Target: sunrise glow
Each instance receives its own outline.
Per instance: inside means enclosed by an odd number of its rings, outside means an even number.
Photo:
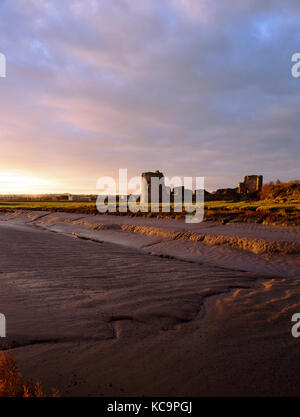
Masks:
[[[40,178],[32,176],[28,174],[17,171],[10,171],[6,172],[0,172],[0,194],[38,194],[46,192],[51,192],[55,186],[54,182]]]

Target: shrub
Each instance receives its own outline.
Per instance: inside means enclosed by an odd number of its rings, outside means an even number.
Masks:
[[[300,181],[296,180],[284,183],[279,180],[277,180],[275,184],[272,181],[266,184],[264,184],[260,193],[260,199],[265,200],[263,199],[270,200],[282,200],[286,201],[293,200],[300,200]]]
[[[37,382],[33,383],[26,381],[20,371],[15,358],[11,350],[8,347],[8,349],[0,351],[0,397],[46,397],[43,391],[41,382]],[[52,389],[52,395],[50,396],[56,397],[60,396],[57,389]]]

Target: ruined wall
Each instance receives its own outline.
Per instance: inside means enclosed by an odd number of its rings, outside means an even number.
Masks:
[[[154,202],[155,203],[162,201],[162,193],[165,192],[164,175],[158,170],[154,172],[146,172],[142,173],[142,178],[141,201],[142,204]],[[153,198],[151,198],[151,194],[157,196],[156,201],[153,201]],[[154,181],[151,180],[154,179]]]
[[[239,182],[238,187],[238,193],[241,194],[252,194],[260,192],[262,188],[263,182],[263,176],[261,175],[251,175],[249,176],[245,176],[243,182]]]

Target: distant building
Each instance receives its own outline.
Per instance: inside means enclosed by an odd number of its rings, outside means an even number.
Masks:
[[[157,203],[170,201],[179,203],[181,201],[198,201],[199,197],[198,194],[204,194],[204,201],[239,201],[245,197],[256,198],[259,192],[261,191],[263,183],[263,175],[249,175],[244,177],[244,181],[238,183],[238,187],[221,189],[210,193],[205,190],[197,190],[193,191],[189,189],[185,189],[184,186],[174,187],[171,191],[170,187],[166,187],[163,173],[158,170],[154,172],[144,172],[142,175],[142,181],[141,196],[140,200],[141,204],[152,203]]]
[[[146,172],[142,173],[142,178],[141,201],[142,204],[151,203],[158,203],[163,201],[163,197],[167,190],[165,185],[164,176],[162,172],[158,171],[152,172]]]
[[[263,182],[263,176],[261,175],[250,175],[244,177],[244,181],[238,183],[238,193],[246,195],[247,194],[252,194],[260,192],[262,188]]]
[[[193,200],[193,190],[185,188],[184,186],[176,186],[178,187],[174,187],[172,193],[172,201],[177,202],[183,202],[184,200],[188,202],[192,202]]]
[[[78,202],[90,202],[92,201],[92,197],[88,196],[80,195],[69,195],[69,201]]]

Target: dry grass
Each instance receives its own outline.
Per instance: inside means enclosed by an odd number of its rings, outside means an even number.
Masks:
[[[300,187],[299,182],[295,181],[288,183],[279,183],[278,180],[276,184],[266,184],[262,196],[273,196],[273,198],[264,199],[253,201],[205,201],[205,220],[240,222],[252,222],[270,224],[279,224],[300,225],[300,197],[298,193]],[[0,202],[0,213],[13,212],[17,210],[60,212],[97,215],[98,213],[95,202],[88,203],[84,202]],[[149,217],[154,217],[171,218],[179,220],[185,218],[185,211],[178,213],[174,212],[173,206],[171,203],[171,212],[161,213],[140,213],[142,212],[133,213],[129,212],[125,213],[119,212],[118,207],[116,213],[107,213],[107,214]]]
[[[288,202],[296,201],[300,201],[300,181],[296,180],[288,182],[282,182],[279,180],[277,180],[276,183],[271,182],[264,184],[260,193],[260,199],[265,200],[277,201],[279,200],[283,202],[290,201]]]
[[[26,380],[23,376],[18,366],[15,358],[12,351],[8,348],[5,350],[0,350],[0,397],[48,397],[43,391],[41,382],[37,382],[33,383]],[[58,397],[59,395],[57,389],[52,389],[51,397]]]

